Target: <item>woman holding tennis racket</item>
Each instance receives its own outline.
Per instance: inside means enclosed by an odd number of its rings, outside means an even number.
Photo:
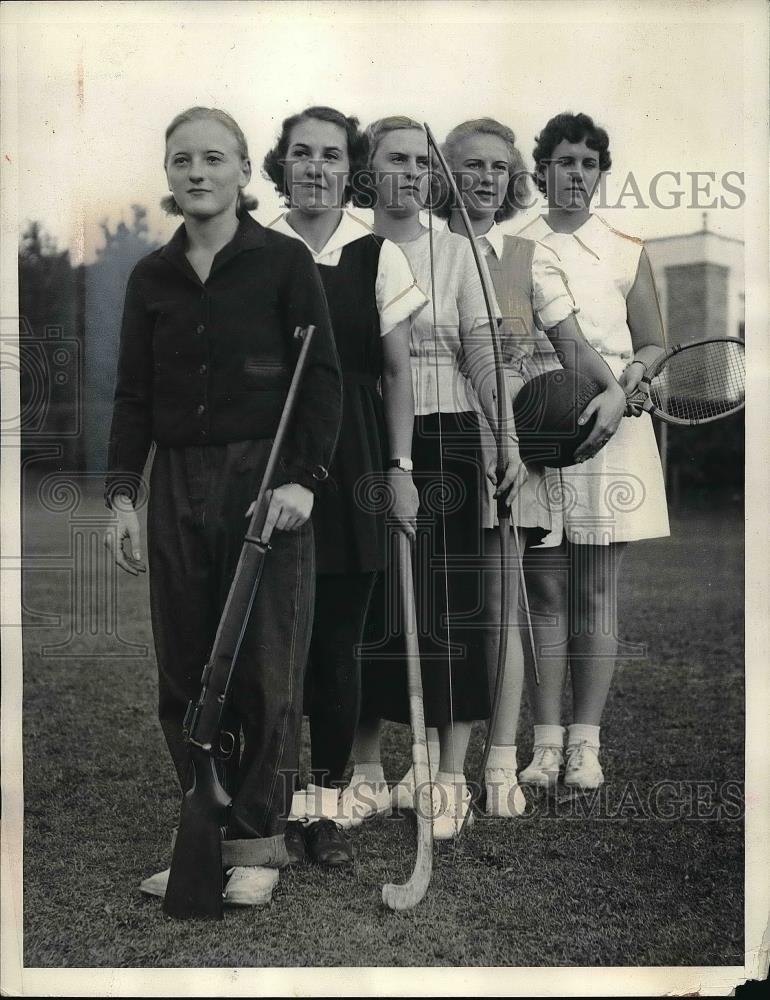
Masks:
[[[525,382],[541,372],[560,368],[555,348],[566,351],[569,342],[572,356],[609,390],[601,401],[602,419],[610,427],[617,423],[625,399],[607,366],[581,334],[575,305],[554,251],[541,244],[503,233],[500,226],[528,202],[529,178],[512,130],[494,119],[484,118],[464,122],[452,129],[445,140],[444,150],[479,248],[484,255],[502,314],[501,337],[507,388],[512,402]],[[510,633],[501,705],[485,777],[487,813],[494,815],[522,815],[526,803],[516,780],[516,734],[524,672],[521,634],[517,627]],[[512,522],[519,530],[518,551],[523,551],[526,543],[537,544],[560,522],[560,510],[551,511],[558,472],[533,464],[512,508]],[[498,563],[500,539],[496,527],[496,506],[489,490],[483,545],[492,565]],[[498,572],[485,576],[486,620],[499,621],[501,594]],[[445,200],[435,214],[447,218],[449,230],[467,236],[458,206]],[[516,622],[519,602],[517,574],[511,571],[511,621]],[[491,685],[497,665],[495,640],[488,643],[488,665]]]
[[[544,544],[527,550],[526,575],[539,655],[540,685],[527,680],[535,724],[533,760],[519,775],[520,781],[546,787],[554,785],[564,767],[564,785],[580,789],[596,788],[604,781],[599,759],[601,718],[613,676],[618,647],[616,582],[625,547],[630,540],[668,536],[669,528],[662,470],[651,420],[646,413],[637,419],[618,420],[616,433],[602,433],[594,456],[578,448],[576,465],[561,470],[554,499],[559,516]],[[627,395],[636,390],[648,367],[665,351],[664,331],[650,264],[640,240],[623,234],[589,211],[591,200],[611,162],[608,135],[586,115],[560,114],[550,120],[537,138],[534,152],[536,184],[548,201],[548,212],[522,229],[519,235],[543,243],[557,255],[577,305],[580,325],[587,340],[603,358]],[[573,711],[566,742],[561,720],[561,700],[568,665],[571,673]],[[595,400],[583,412],[580,422],[591,420]]]

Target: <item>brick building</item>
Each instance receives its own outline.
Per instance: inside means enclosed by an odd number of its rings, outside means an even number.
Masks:
[[[705,212],[702,229],[692,233],[645,240],[659,295],[668,346],[695,340],[744,336],[744,247],[742,241],[709,231]],[[705,495],[719,479],[729,483],[737,497],[743,476],[743,421],[735,419],[698,428],[670,428],[663,422],[655,421],[670,503],[678,508],[683,489],[696,487]]]
[[[703,229],[689,234],[647,239],[645,243],[657,285],[669,345],[693,340],[730,336],[744,337],[744,242],[708,230],[704,212]]]

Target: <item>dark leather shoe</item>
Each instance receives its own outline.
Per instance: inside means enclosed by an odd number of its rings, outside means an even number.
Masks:
[[[289,857],[289,864],[294,865],[303,863],[306,859],[306,853],[305,842],[303,832],[303,824],[298,821],[290,821],[286,824],[284,834],[287,852]]]
[[[350,866],[353,862],[353,850],[352,843],[342,829],[333,820],[323,819],[307,824],[304,831],[306,850],[311,859],[318,864],[335,867]]]

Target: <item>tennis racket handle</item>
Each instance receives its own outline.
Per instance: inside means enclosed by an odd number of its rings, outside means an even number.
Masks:
[[[624,416],[629,417],[639,417],[643,411],[652,412],[655,408],[650,399],[649,395],[645,390],[637,388],[627,395],[627,406]]]

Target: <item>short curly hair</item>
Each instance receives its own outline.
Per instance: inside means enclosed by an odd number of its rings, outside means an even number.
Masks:
[[[224,126],[236,140],[238,150],[242,160],[250,160],[247,142],[244,133],[233,117],[221,109],[196,106],[188,109],[178,114],[169,125],[165,133],[166,151],[170,136],[182,125],[202,120],[213,120]],[[236,212],[239,219],[258,207],[258,200],[254,196],[246,195],[241,191],[238,197]],[[161,206],[166,213],[173,216],[180,216],[184,214],[172,194],[161,198]],[[167,164],[167,155],[164,155],[164,170]]]
[[[535,165],[535,182],[538,189],[542,194],[547,194],[545,180],[538,175],[538,167],[548,162],[552,157],[553,151],[563,139],[575,144],[585,140],[587,147],[599,153],[599,167],[601,172],[605,172],[611,168],[611,157],[609,149],[609,136],[605,129],[596,125],[591,117],[582,113],[563,112],[553,117],[547,123],[545,127],[535,139],[536,144],[533,153]]]
[[[288,193],[286,185],[285,164],[291,131],[298,123],[310,119],[332,123],[342,128],[346,135],[347,149],[350,165],[349,179],[343,195],[343,204],[347,204],[352,198],[352,178],[365,166],[367,143],[359,127],[359,121],[356,117],[348,116],[333,108],[325,106],[312,106],[285,119],[282,124],[280,134],[275,145],[265,156],[262,167],[263,175],[273,183],[278,193],[288,199]]]
[[[442,149],[450,166],[454,168],[454,155],[457,145],[468,136],[486,134],[497,136],[504,142],[508,150],[508,168],[509,182],[504,200],[494,217],[495,222],[502,222],[511,218],[522,209],[529,206],[530,176],[520,152],[516,145],[516,136],[512,130],[495,119],[489,118],[478,118],[461,123],[450,131],[442,145]],[[451,197],[443,200],[434,210],[440,218],[449,218],[453,206]]]

